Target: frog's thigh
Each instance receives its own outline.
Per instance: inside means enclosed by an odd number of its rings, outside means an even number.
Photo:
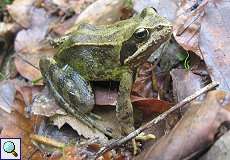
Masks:
[[[46,58],[47,59],[42,59],[40,62],[40,67],[45,78],[46,80],[47,76],[48,76],[52,83],[56,91],[60,95],[64,98],[64,100],[72,106],[77,108],[78,109],[83,113],[87,113],[91,111],[93,109],[94,103],[94,95],[91,87],[85,79],[71,68],[70,66],[65,66],[62,68],[59,67],[56,62],[52,59]],[[42,64],[47,66],[49,66],[44,68],[46,69],[42,69]]]
[[[126,72],[124,73],[123,74],[120,83],[118,96],[117,100],[116,111],[116,115],[117,117],[122,130],[123,134],[127,134],[133,131],[134,129],[133,110],[131,102],[130,95],[131,90],[133,81],[131,72]]]

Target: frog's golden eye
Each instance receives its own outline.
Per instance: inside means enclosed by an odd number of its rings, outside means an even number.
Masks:
[[[137,29],[134,33],[134,37],[139,40],[143,40],[147,38],[149,34],[149,31],[145,28],[141,28]]]

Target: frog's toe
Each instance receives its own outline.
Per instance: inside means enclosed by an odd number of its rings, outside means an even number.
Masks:
[[[151,134],[146,134],[142,132],[143,133],[141,133],[137,136],[135,138],[136,140],[141,141],[147,141],[156,139],[155,135]]]
[[[147,141],[152,140],[156,138],[155,135],[151,134],[146,134],[142,132],[143,133],[141,133],[133,139],[132,140],[133,154],[135,155],[139,153],[141,149],[140,150],[141,144],[141,143],[137,141]]]

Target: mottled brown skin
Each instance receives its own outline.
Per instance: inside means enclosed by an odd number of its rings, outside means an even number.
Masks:
[[[159,15],[151,8],[147,8],[142,11],[142,13],[127,20],[121,21],[114,24],[102,26],[96,26],[88,24],[80,24],[75,27],[72,32],[65,36],[54,40],[51,42],[58,48],[58,52],[55,56],[54,59],[46,58],[41,59],[40,64],[41,71],[45,79],[49,86],[53,86],[54,91],[59,98],[55,98],[60,101],[61,96],[69,104],[77,109],[79,113],[84,115],[92,110],[93,106],[94,98],[91,87],[88,83],[90,81],[109,81],[111,80],[120,82],[119,91],[116,108],[117,116],[123,132],[125,135],[134,130],[133,123],[133,111],[130,96],[133,80],[133,74],[138,66],[147,60],[147,59],[159,46],[170,38],[171,34],[172,26],[169,21]],[[49,83],[54,83],[50,85]]]

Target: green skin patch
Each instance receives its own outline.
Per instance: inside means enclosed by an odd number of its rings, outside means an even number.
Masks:
[[[91,81],[109,81],[111,80],[120,82],[119,90],[116,108],[117,116],[123,133],[127,134],[134,130],[133,123],[133,111],[130,96],[133,80],[133,75],[135,72],[137,67],[147,60],[148,58],[159,46],[170,38],[172,30],[172,26],[170,22],[156,13],[153,8],[146,8],[138,15],[126,20],[118,22],[114,24],[102,26],[96,26],[88,24],[77,24],[74,28],[68,35],[51,41],[53,45],[58,48],[58,52],[53,59],[49,58],[42,58],[40,61],[40,66],[43,77],[53,91],[58,95],[56,99],[58,101],[64,101],[74,108],[82,114],[87,114],[92,108],[92,100],[94,100],[92,89],[88,82]],[[73,115],[77,113],[74,113],[64,105],[60,105],[65,109],[69,111]],[[81,121],[87,121],[87,124],[92,124],[92,121],[85,119]],[[79,115],[74,117],[79,119]],[[97,128],[96,124],[92,125]],[[86,106],[90,104],[90,108]]]

